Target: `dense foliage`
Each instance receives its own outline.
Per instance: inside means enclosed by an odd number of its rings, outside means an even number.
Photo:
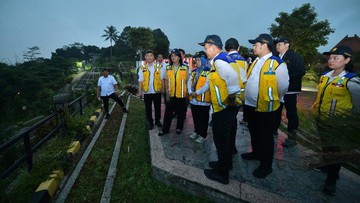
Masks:
[[[293,9],[292,13],[280,12],[279,15],[275,20],[276,23],[273,23],[269,29],[272,36],[275,37],[288,37],[291,41],[291,48],[303,56],[306,64],[311,64],[316,57],[317,53],[317,47],[322,46],[327,44],[328,36],[336,30],[331,28],[328,20],[318,21],[317,17],[317,13],[315,12],[315,8],[310,5],[310,3],[305,3],[301,7]]]

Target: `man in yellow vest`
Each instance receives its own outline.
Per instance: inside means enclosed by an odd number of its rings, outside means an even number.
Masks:
[[[170,128],[172,118],[174,110],[177,116],[177,120],[176,133],[181,134],[183,129],[184,121],[187,108],[186,103],[186,99],[188,95],[187,88],[187,81],[189,77],[189,66],[183,65],[183,61],[179,49],[172,49],[170,57],[170,64],[166,68],[166,74],[164,75],[166,100],[167,101],[166,105],[162,130],[157,135],[162,136],[168,133]]]
[[[154,102],[155,116],[155,124],[159,127],[163,127],[160,121],[161,113],[161,95],[162,87],[161,72],[161,68],[163,68],[161,64],[154,63],[155,59],[153,50],[147,50],[145,56],[146,64],[142,65],[139,69],[138,75],[139,77],[139,85],[138,96],[144,98],[145,107],[147,120],[148,120],[148,126],[149,130],[152,130],[154,126],[153,122],[154,122],[152,115],[152,105]]]
[[[204,46],[206,54],[211,61],[211,68],[208,77],[212,106],[213,106],[212,123],[213,138],[217,151],[218,161],[213,161],[209,162],[209,166],[213,169],[205,169],[204,173],[207,178],[225,184],[229,184],[229,171],[232,167],[232,134],[236,128],[236,116],[238,109],[238,107],[241,103],[239,96],[240,90],[238,83],[238,77],[236,72],[230,64],[233,60],[228,56],[226,52],[222,52],[223,43],[218,35],[208,35],[202,43],[198,45]]]
[[[260,34],[256,39],[248,41],[253,45],[254,54],[258,56],[254,62],[252,63],[247,72],[247,83],[245,89],[245,105],[247,108],[248,126],[251,136],[251,142],[252,152],[245,153],[241,155],[242,159],[247,160],[260,160],[260,166],[253,171],[253,176],[257,178],[264,178],[272,172],[272,166],[274,151],[274,143],[273,130],[276,123],[276,111],[279,107],[281,102],[283,102],[283,97],[287,91],[289,83],[289,77],[287,67],[285,62],[272,54],[273,38],[268,34]]]
[[[246,81],[246,71],[248,67],[248,65],[246,59],[239,55],[240,47],[239,42],[234,38],[229,38],[225,43],[225,49],[228,55],[233,59],[235,64],[237,65],[232,67],[236,67],[236,71],[238,76],[239,86],[241,90],[240,97],[243,103],[244,97],[244,89]],[[236,129],[233,133],[232,142],[232,154],[235,155],[237,154],[236,141]],[[245,117],[245,111],[243,111],[243,121]],[[240,110],[240,105],[239,108]]]

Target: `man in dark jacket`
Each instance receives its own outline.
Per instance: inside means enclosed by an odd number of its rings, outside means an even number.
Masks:
[[[287,65],[290,80],[289,83],[288,91],[284,97],[284,103],[286,110],[286,116],[288,120],[288,129],[287,127],[288,135],[288,139],[282,144],[286,147],[290,147],[296,145],[296,134],[298,129],[299,123],[297,112],[297,94],[300,93],[302,84],[302,78],[305,74],[305,70],[303,58],[292,50],[290,48],[290,39],[283,37],[275,40],[276,45],[276,49],[279,53],[279,57],[285,61]],[[279,123],[281,119],[281,109],[280,114]]]

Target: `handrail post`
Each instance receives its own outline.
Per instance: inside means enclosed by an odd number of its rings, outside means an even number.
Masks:
[[[23,136],[24,141],[25,153],[26,159],[28,170],[29,171],[31,171],[33,166],[32,157],[31,147],[30,140],[30,133],[26,133],[24,137]]]
[[[83,109],[82,100],[84,97],[85,96],[81,97],[81,99],[79,101],[80,111],[80,115],[83,115]]]

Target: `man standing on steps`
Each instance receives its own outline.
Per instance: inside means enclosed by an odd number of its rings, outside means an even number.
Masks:
[[[155,124],[159,127],[163,127],[160,121],[161,113],[161,94],[162,88],[161,69],[166,67],[162,67],[162,64],[155,63],[155,58],[153,50],[147,50],[145,56],[146,64],[142,65],[139,69],[138,75],[139,77],[139,87],[138,94],[139,98],[144,97],[146,115],[148,122],[148,126],[149,130],[152,130],[154,126],[154,121],[152,115],[152,103],[154,103],[155,115]]]
[[[101,98],[103,100],[104,108],[106,114],[105,119],[108,119],[110,116],[108,106],[109,102],[109,98],[113,99],[116,102],[122,107],[124,113],[128,113],[128,111],[119,97],[118,87],[118,83],[117,82],[113,76],[108,73],[110,73],[110,69],[108,68],[104,68],[102,72],[104,74],[98,80],[97,98]]]
[[[275,40],[276,45],[276,49],[279,53],[279,58],[283,59],[287,65],[288,72],[289,76],[289,87],[287,92],[284,97],[284,103],[286,111],[286,116],[288,120],[288,125],[287,129],[288,133],[288,139],[282,144],[286,147],[290,147],[296,145],[296,135],[299,125],[299,121],[297,113],[297,95],[300,93],[302,84],[302,78],[305,74],[305,70],[303,58],[297,53],[290,49],[290,39],[283,37]],[[279,109],[278,122],[278,128],[281,122],[282,104]]]

